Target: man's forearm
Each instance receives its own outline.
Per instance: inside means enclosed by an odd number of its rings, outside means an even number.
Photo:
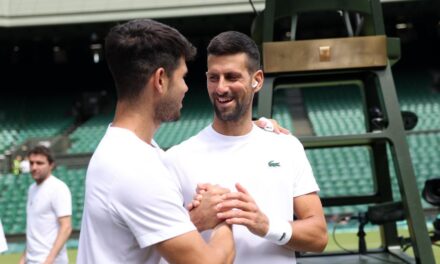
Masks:
[[[223,222],[218,225],[213,231],[210,238],[209,245],[221,255],[220,259],[226,259],[226,263],[233,263],[235,256],[235,245],[233,236],[232,227]]]
[[[292,228],[292,235],[290,241],[284,247],[297,251],[310,252],[322,252],[325,248],[328,242],[327,225],[319,196],[315,192],[295,197],[293,198],[294,206],[293,206],[295,215],[298,219],[290,223]]]
[[[327,244],[327,230],[325,224],[323,225],[321,219],[316,219],[320,217],[315,216],[308,218],[294,221],[290,223],[292,227],[292,236],[290,240],[284,247],[297,251],[310,252],[322,252]]]
[[[67,224],[69,225],[60,226],[57,236],[50,252],[45,262],[46,263],[53,263],[56,258],[64,245],[67,241],[71,233],[72,229],[70,224]]]
[[[25,264],[26,260],[26,248],[25,250],[21,256],[19,262],[19,264]]]

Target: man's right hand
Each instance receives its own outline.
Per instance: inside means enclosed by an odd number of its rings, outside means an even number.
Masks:
[[[216,207],[217,204],[223,201],[221,197],[223,194],[231,192],[226,188],[221,187],[217,185],[207,184],[198,184],[194,198],[190,205],[187,207],[190,214],[191,220],[197,228],[199,232],[214,228],[216,226],[223,221],[218,219],[217,214],[219,211]]]

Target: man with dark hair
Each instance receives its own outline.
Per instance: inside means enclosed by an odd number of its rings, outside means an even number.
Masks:
[[[28,191],[27,212],[26,241],[26,250],[19,263],[68,263],[67,253],[65,244],[69,237],[72,231],[71,222],[72,209],[71,194],[67,185],[51,174],[54,167],[54,160],[50,151],[47,147],[42,146],[38,146],[29,151],[28,156],[30,165],[31,175],[35,182],[30,186]]]
[[[184,80],[187,71],[186,62],[195,55],[195,48],[175,29],[155,21],[146,19],[132,21],[113,27],[107,36],[105,46],[106,58],[116,86],[118,97],[114,119],[94,153],[87,170],[85,203],[84,208],[77,261],[81,263],[159,263],[161,255],[171,263],[232,263],[235,253],[231,227],[224,223],[216,225],[208,244],[204,241],[190,220],[187,210],[183,206],[183,201],[177,178],[170,174],[164,165],[162,159],[163,152],[154,141],[153,137],[161,123],[179,119],[183,98],[188,88]]]
[[[254,95],[262,88],[264,76],[260,66],[260,58],[257,46],[251,38],[239,32],[229,31],[220,34],[212,39],[208,47],[207,70],[207,89],[215,112],[213,123],[193,137],[167,151],[167,165],[179,178],[185,202],[190,210],[191,218],[203,235],[209,235],[211,228],[221,221],[234,225],[234,235],[236,246],[236,256],[235,263],[263,264],[272,263],[295,263],[295,251],[322,251],[327,243],[327,233],[326,224],[320,199],[317,194],[319,190],[303,147],[297,138],[291,135],[270,133],[256,127],[252,122],[252,103]],[[212,184],[238,191],[230,193]],[[294,213],[298,220],[292,221]],[[207,220],[206,215],[211,215],[211,220]]]

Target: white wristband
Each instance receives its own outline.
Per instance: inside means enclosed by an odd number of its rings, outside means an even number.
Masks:
[[[280,219],[276,219],[270,218],[269,221],[269,229],[267,233],[264,237],[266,239],[274,243],[279,245],[283,245],[287,244],[290,240],[292,235],[292,228],[290,222],[285,220]]]

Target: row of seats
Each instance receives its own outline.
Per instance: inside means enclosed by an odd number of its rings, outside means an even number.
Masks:
[[[372,174],[368,149],[364,147],[347,147],[343,148],[311,149],[306,150],[306,153],[313,169],[316,178],[321,189],[320,195],[323,197],[328,197],[352,195],[363,195],[374,194],[374,190],[372,178]]]
[[[358,86],[351,85],[347,85],[345,86],[326,88],[320,88],[316,87],[304,89],[302,92],[309,119],[313,126],[314,131],[317,136],[323,136],[340,135],[366,133],[364,113],[363,110],[363,105],[361,99],[361,92]]]
[[[32,96],[32,100],[26,97],[13,96],[0,97],[0,155],[12,146],[17,146],[21,144],[29,138],[38,137],[48,137],[60,134],[66,129],[73,124],[74,118],[69,113],[69,106],[72,105],[72,99],[68,97],[57,97],[49,98],[41,96]]]
[[[290,110],[289,106],[288,97],[284,96],[281,92],[280,94],[275,94],[273,100],[274,100],[272,118],[276,120],[280,123],[279,124],[287,129],[293,133],[295,132],[294,124],[293,124]]]
[[[431,80],[430,73],[427,71],[415,70],[407,71],[395,71],[395,82],[398,89],[398,95],[402,110],[410,111],[414,112],[418,115],[419,119],[418,125],[414,129],[415,131],[440,130],[440,105],[440,93],[434,89]]]
[[[328,197],[356,195],[366,195],[373,194],[375,190],[373,184],[369,152],[367,148],[363,147],[346,147],[340,148],[315,149],[305,150],[312,167],[317,181],[321,189],[320,196],[324,197]],[[316,87],[303,89],[302,93],[306,110],[316,136],[323,136],[357,134],[366,132],[365,121],[361,98],[361,93],[359,87],[352,85],[338,87],[320,88]],[[367,209],[365,205],[357,206],[332,207],[324,208],[325,213],[329,215],[336,214],[345,214]]]
[[[201,130],[212,122],[213,112],[210,100],[206,94],[193,94],[184,97],[183,106],[181,112],[181,116],[178,122],[163,123],[156,133],[155,138],[156,142],[164,149],[168,149],[174,145],[178,144],[196,134]]]
[[[433,93],[426,82],[420,81],[414,83],[397,79],[398,93],[403,110],[414,110],[420,118],[416,131],[435,131],[431,133],[408,135],[408,142],[419,189],[421,190],[425,180],[434,177],[440,177],[440,159],[438,153],[440,145],[440,137],[438,120],[440,105],[439,93]],[[367,147],[345,147],[347,148],[315,149],[306,151],[321,189],[321,195],[326,197],[370,194],[374,192],[370,162],[370,153]],[[366,131],[360,88],[353,86],[327,88],[307,88],[302,91],[304,101],[308,116],[316,135],[321,136],[362,133]],[[156,134],[155,140],[165,149],[179,143],[195,134],[212,121],[212,107],[207,97],[192,95],[185,98],[181,121],[163,124]],[[24,175],[16,178],[12,175],[0,176],[0,215],[9,233],[23,233],[26,190],[32,180]],[[101,114],[92,118],[78,128],[69,136],[72,144],[67,153],[91,153],[95,149],[112,118],[113,114]],[[69,169],[60,166],[54,173],[67,183],[72,190],[74,214],[73,221],[75,229],[79,229],[84,197],[84,169]],[[20,119],[20,114],[8,112],[8,117],[0,116],[5,122],[0,122],[0,143],[16,141],[17,137],[29,138],[32,133],[26,134],[25,128],[15,129]],[[285,127],[294,132],[288,99],[281,94],[274,97],[274,106],[273,117]],[[47,134],[57,134],[59,130],[50,130],[51,127],[65,127],[72,121],[55,119],[44,124],[42,116],[33,116],[31,119],[40,120]],[[365,206],[347,206],[338,208],[325,208],[326,214],[341,214],[355,212],[365,209]],[[399,199],[398,185],[393,167],[391,162],[390,167],[395,199]],[[31,121],[27,127],[32,131],[38,130]],[[14,109],[10,103],[4,109]],[[423,207],[430,207],[425,202]],[[8,146],[12,143],[4,143]]]
[[[110,123],[112,118],[112,114],[100,114],[93,117],[79,127],[72,133],[69,136],[71,144],[70,148],[68,150],[68,154],[81,153],[91,153],[97,146],[100,140],[106,131],[107,127]]]
[[[5,175],[0,175],[0,216],[7,234],[21,234],[25,232],[26,218],[26,204],[27,190],[29,186],[33,181],[29,174],[24,174],[17,176],[10,174]],[[190,137],[212,122],[212,107],[207,98],[199,98],[195,97],[187,102],[191,107],[185,108],[182,112],[182,116],[180,121],[163,124],[156,134],[155,140],[165,149],[177,144]],[[93,152],[99,142],[112,118],[112,114],[103,114],[93,117],[69,135],[70,140],[72,144],[68,151],[70,153],[82,153]],[[54,174],[68,185],[72,194],[72,198],[73,214],[72,219],[74,229],[78,230],[80,227],[84,197],[84,183],[85,169],[69,169],[63,166],[59,166],[54,170]],[[288,107],[283,102],[282,98],[279,98],[280,103],[274,110],[274,117],[284,126],[291,130],[293,129]]]
[[[343,148],[312,150],[306,150],[321,189],[321,196],[361,195],[374,193],[370,163],[369,149],[360,148]],[[308,88],[303,90],[303,96],[309,119],[312,124],[315,134],[319,136],[338,135],[362,133],[366,132],[361,92],[359,88],[353,85],[347,85],[342,87],[326,88]],[[166,149],[188,138],[196,133],[210,122],[212,118],[212,109],[206,98],[197,98],[183,108],[180,122],[163,124],[156,134],[156,140],[162,147]],[[420,135],[411,136],[408,140],[420,189],[422,188],[425,180],[435,176],[440,168],[439,164],[436,160],[435,149],[438,145],[437,141],[438,135],[434,133],[428,136]],[[409,94],[403,89],[402,93],[399,89],[399,98],[402,104],[402,109],[415,111],[419,116],[418,130],[422,131],[440,127],[433,127],[431,119],[432,115],[429,111],[435,113],[440,101],[426,89],[421,92],[417,89],[417,95]],[[275,94],[273,117],[290,130],[294,131],[290,110],[285,96]],[[393,169],[390,165],[390,171],[393,178],[393,186],[397,199],[399,198],[398,189]],[[97,141],[104,132],[100,131],[98,136],[92,136]],[[90,144],[89,152],[93,151],[95,144]],[[353,210],[356,208],[346,207],[344,210]],[[411,109],[412,105],[418,105],[417,109]],[[327,214],[336,210],[330,211],[326,209]],[[425,208],[430,206],[424,203]],[[431,127],[424,124],[430,123]]]
[[[20,234],[24,233],[26,225],[26,207],[27,191],[32,179],[29,174],[23,174],[18,176],[11,174],[4,175],[0,175],[0,217],[6,234]]]
[[[194,95],[183,102],[185,106],[182,110],[179,122],[171,122],[163,123],[155,135],[155,140],[163,149],[167,149],[189,138],[197,133],[212,122],[213,114],[212,107],[207,97],[199,96]],[[102,114],[95,116],[79,127],[69,136],[71,145],[67,153],[89,153],[93,152],[106,130],[112,119],[113,113],[109,114]],[[280,102],[274,109],[274,117],[282,125],[293,132],[293,124],[291,120],[289,110],[284,98],[281,96],[275,99]]]
[[[420,119],[415,131],[421,132],[426,131],[426,133],[408,135],[408,143],[419,190],[423,190],[425,180],[435,177],[440,177],[440,157],[437,152],[440,147],[440,100],[440,94],[432,89],[427,77],[422,78],[409,74],[397,79],[398,95],[402,110],[414,111]],[[321,187],[321,195],[326,196],[351,195],[356,194],[370,194],[374,192],[369,153],[367,149],[355,148],[335,148],[333,149],[307,150],[307,154],[314,170],[316,178]],[[309,118],[313,126],[315,134],[321,136],[352,134],[362,133],[366,131],[365,122],[362,106],[360,90],[354,86],[344,86],[336,89],[322,88],[304,89],[303,94]],[[392,162],[390,162],[390,172],[392,179],[393,194],[396,200],[400,199],[400,193]],[[356,212],[356,207],[325,208],[327,214]],[[431,206],[422,200],[422,205],[426,208]],[[391,153],[387,155],[391,160]]]
[[[321,196],[328,197],[351,195],[363,195],[372,194],[374,190],[368,156],[368,150],[360,148],[345,148],[339,149],[307,150],[307,154],[314,170],[315,175],[321,188]],[[25,218],[26,196],[28,186],[33,182],[30,176],[26,174],[18,176],[9,174],[0,177],[0,188],[1,192],[0,201],[0,216],[4,224],[8,234],[16,234],[23,233],[25,229]],[[74,228],[79,229],[81,220],[84,197],[84,183],[85,169],[68,170],[64,167],[60,167],[53,172],[70,187],[72,193],[73,207],[73,215],[72,219]],[[433,153],[431,164],[422,163],[418,167],[415,163],[415,168],[419,189],[423,188],[424,181],[432,176],[433,170],[438,169],[438,164],[440,164],[440,158]],[[361,208],[346,206],[342,207],[325,208],[326,214],[344,214],[356,212]],[[394,171],[391,166],[390,172],[392,176],[393,188],[395,199],[400,199],[398,186]],[[432,145],[433,147],[440,145],[440,135],[431,135],[426,138],[436,136],[436,145]],[[423,202],[423,207],[430,207],[427,203]],[[363,205],[361,209],[366,209]]]

